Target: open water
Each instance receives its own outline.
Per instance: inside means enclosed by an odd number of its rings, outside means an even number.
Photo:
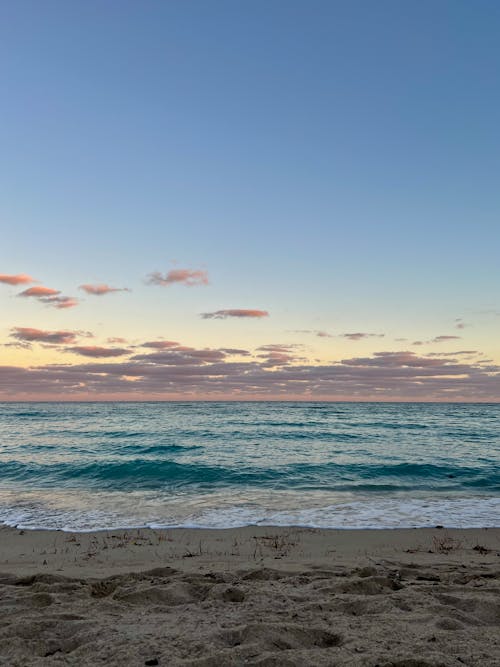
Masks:
[[[229,527],[253,524],[354,528],[406,527],[443,525],[457,527],[500,526],[500,405],[494,404],[211,402],[178,402],[166,403],[0,403],[0,523],[27,528],[91,529],[145,526]]]

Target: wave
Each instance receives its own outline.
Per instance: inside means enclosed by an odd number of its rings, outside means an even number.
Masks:
[[[439,488],[445,489],[468,488],[480,488],[495,491],[500,489],[500,471],[496,463],[479,467],[414,463],[368,464],[353,463],[341,464],[332,462],[315,464],[298,463],[268,468],[253,466],[226,467],[207,463],[183,462],[161,459],[134,458],[125,460],[118,460],[42,463],[20,460],[3,462],[0,467],[0,481],[20,482],[43,487],[60,484],[64,486],[85,486],[101,488],[117,488],[123,485],[131,489],[142,488],[147,489],[168,487],[193,486],[204,488],[212,486],[237,486],[246,485],[317,489],[370,489],[385,490]]]

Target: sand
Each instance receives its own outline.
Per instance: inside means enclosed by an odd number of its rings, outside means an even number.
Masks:
[[[76,533],[0,529],[0,665],[25,667],[33,665],[141,665],[220,667],[241,665],[280,666],[368,666],[373,667],[500,666],[500,529],[447,530],[443,529],[344,531],[295,528],[249,527],[229,530],[141,530]]]

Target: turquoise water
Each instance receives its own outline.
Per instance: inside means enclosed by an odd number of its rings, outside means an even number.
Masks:
[[[27,528],[41,527],[81,530],[125,526],[192,526],[225,527],[250,524],[299,525],[356,528],[436,525],[463,526],[500,526],[500,405],[482,404],[276,403],[60,403],[0,404],[0,522]]]

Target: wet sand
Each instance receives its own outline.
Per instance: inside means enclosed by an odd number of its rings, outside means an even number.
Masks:
[[[500,529],[319,530],[302,528],[251,527],[225,530],[198,530],[192,529],[108,531],[89,533],[66,533],[58,531],[22,531],[5,527],[0,529],[0,664],[15,667],[35,665],[186,665],[216,667],[247,665],[411,667],[500,665]]]

